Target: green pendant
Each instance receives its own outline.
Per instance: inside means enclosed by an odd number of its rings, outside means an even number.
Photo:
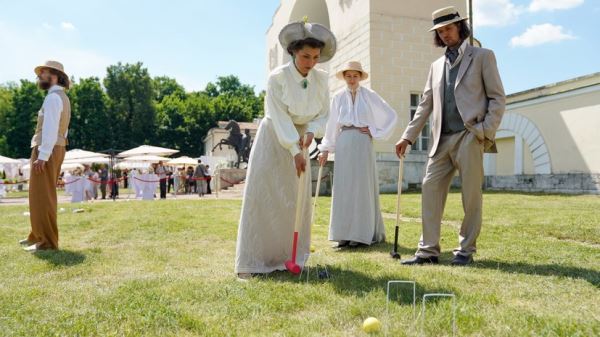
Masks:
[[[308,82],[305,78],[302,82],[302,85],[303,89],[306,89],[308,85]]]

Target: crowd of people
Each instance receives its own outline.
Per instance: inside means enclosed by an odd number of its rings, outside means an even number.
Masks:
[[[85,164],[82,168],[78,168],[62,172],[59,179],[59,184],[63,186],[66,193],[71,195],[71,202],[75,203],[79,202],[119,198],[119,189],[127,189],[127,195],[133,195],[134,199],[151,200],[157,198],[157,189],[159,199],[166,199],[168,194],[178,195],[187,194],[197,194],[201,197],[212,193],[211,186],[212,177],[210,167],[199,160],[197,166],[175,166],[165,165],[162,161],[150,164],[147,169],[137,168],[133,169],[115,170],[111,173],[106,164],[100,164],[95,170],[92,165]]]

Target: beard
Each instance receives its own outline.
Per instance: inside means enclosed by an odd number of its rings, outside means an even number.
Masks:
[[[43,90],[48,90],[51,86],[51,82],[46,80],[43,80],[39,79],[37,85],[38,83],[38,87]]]

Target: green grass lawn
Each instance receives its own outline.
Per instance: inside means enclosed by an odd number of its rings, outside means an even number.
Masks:
[[[457,318],[458,334],[464,336],[600,336],[600,198],[596,196],[535,195],[488,193],[484,195],[484,223],[475,264],[467,268],[450,267],[451,251],[457,243],[457,228],[462,215],[459,193],[450,193],[442,231],[443,262],[438,266],[405,267],[389,257],[393,238],[394,218],[387,214],[388,243],[355,250],[334,251],[327,240],[329,198],[321,197],[312,240],[317,252],[312,262],[328,266],[333,279],[304,282],[283,272],[243,282],[237,281],[233,273],[237,224],[241,202],[236,200],[177,200],[146,202],[138,201],[74,205],[62,204],[66,211],[59,214],[62,251],[31,254],[22,251],[16,242],[28,233],[27,206],[0,206],[0,336],[365,336],[361,329],[362,320],[370,316],[378,317],[392,336],[419,336],[421,320],[414,321],[409,288],[394,292],[388,315],[385,309],[387,280],[411,280],[416,282],[419,309],[423,293],[455,293],[458,305]],[[403,258],[413,254],[419,235],[420,194],[404,194],[403,199],[404,216],[412,219],[402,222],[401,251]],[[430,336],[450,335],[450,301],[441,299],[428,304],[424,334]],[[385,194],[381,199],[384,213],[395,212],[395,196]],[[87,212],[74,214],[71,210],[82,206]]]

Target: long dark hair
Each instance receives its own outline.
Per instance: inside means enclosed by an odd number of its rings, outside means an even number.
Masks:
[[[325,43],[321,41],[311,37],[300,40],[297,40],[290,43],[287,48],[287,52],[293,57],[294,53],[302,49],[306,46],[308,46],[312,48],[317,48],[322,50],[322,49],[325,45]]]
[[[61,72],[54,69],[49,69],[49,72],[52,74],[57,76],[58,80],[58,85],[62,86],[63,88],[68,89],[70,88],[70,81],[68,77],[64,74]]]
[[[465,20],[454,23],[458,26],[460,40],[463,41],[468,38],[471,34],[471,30],[468,24]],[[439,36],[436,30],[433,31],[433,35],[434,45],[437,47],[446,47],[445,43],[443,41]]]

